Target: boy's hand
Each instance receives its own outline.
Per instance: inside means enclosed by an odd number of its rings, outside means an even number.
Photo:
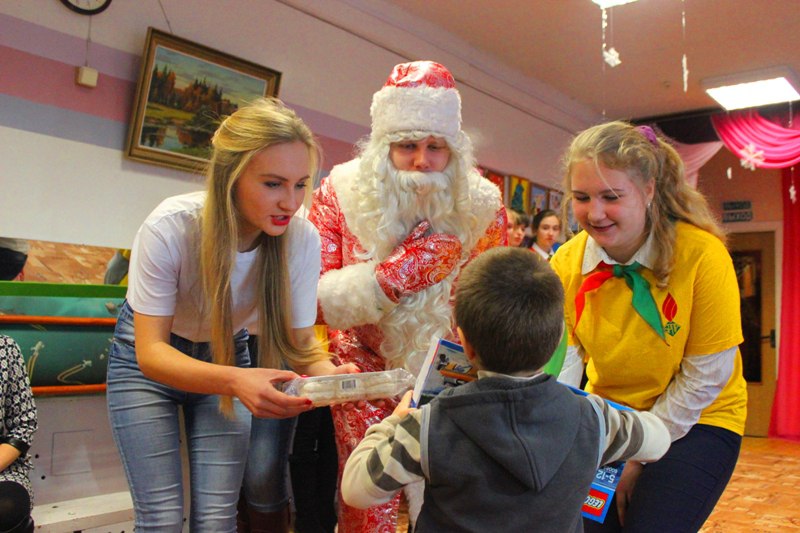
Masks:
[[[404,395],[392,414],[403,418],[411,412],[418,410],[409,406],[413,395],[413,391],[409,389]]]
[[[618,514],[620,525],[624,526],[625,514],[633,492],[636,483],[642,471],[643,467],[639,461],[627,461],[623,470],[623,472],[615,492]]]

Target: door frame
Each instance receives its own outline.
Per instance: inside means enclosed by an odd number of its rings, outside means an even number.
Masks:
[[[723,228],[730,234],[739,233],[762,232],[774,232],[775,260],[775,328],[776,332],[775,365],[774,373],[776,380],[780,377],[778,373],[780,353],[781,327],[782,280],[783,236],[783,221],[766,221],[762,222],[755,222],[733,223],[723,224]]]

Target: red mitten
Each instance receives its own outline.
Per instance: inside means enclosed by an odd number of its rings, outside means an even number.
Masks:
[[[428,221],[422,221],[408,236],[385,260],[376,267],[376,278],[381,288],[388,298],[396,303],[401,297],[419,292],[441,281],[451,273],[461,258],[462,247],[458,238],[452,235],[440,233],[427,236],[423,236],[430,228]]]

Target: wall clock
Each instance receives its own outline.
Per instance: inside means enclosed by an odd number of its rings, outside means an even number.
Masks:
[[[103,12],[110,5],[112,0],[61,0],[61,3],[68,7],[70,10],[83,15],[94,15]]]

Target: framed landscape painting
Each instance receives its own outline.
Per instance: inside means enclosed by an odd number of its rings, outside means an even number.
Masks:
[[[126,155],[132,159],[193,172],[201,172],[209,160],[211,148],[211,137],[222,119],[257,98],[267,96],[277,96],[281,76],[280,72],[149,27],[143,56],[140,77],[129,130]]]

